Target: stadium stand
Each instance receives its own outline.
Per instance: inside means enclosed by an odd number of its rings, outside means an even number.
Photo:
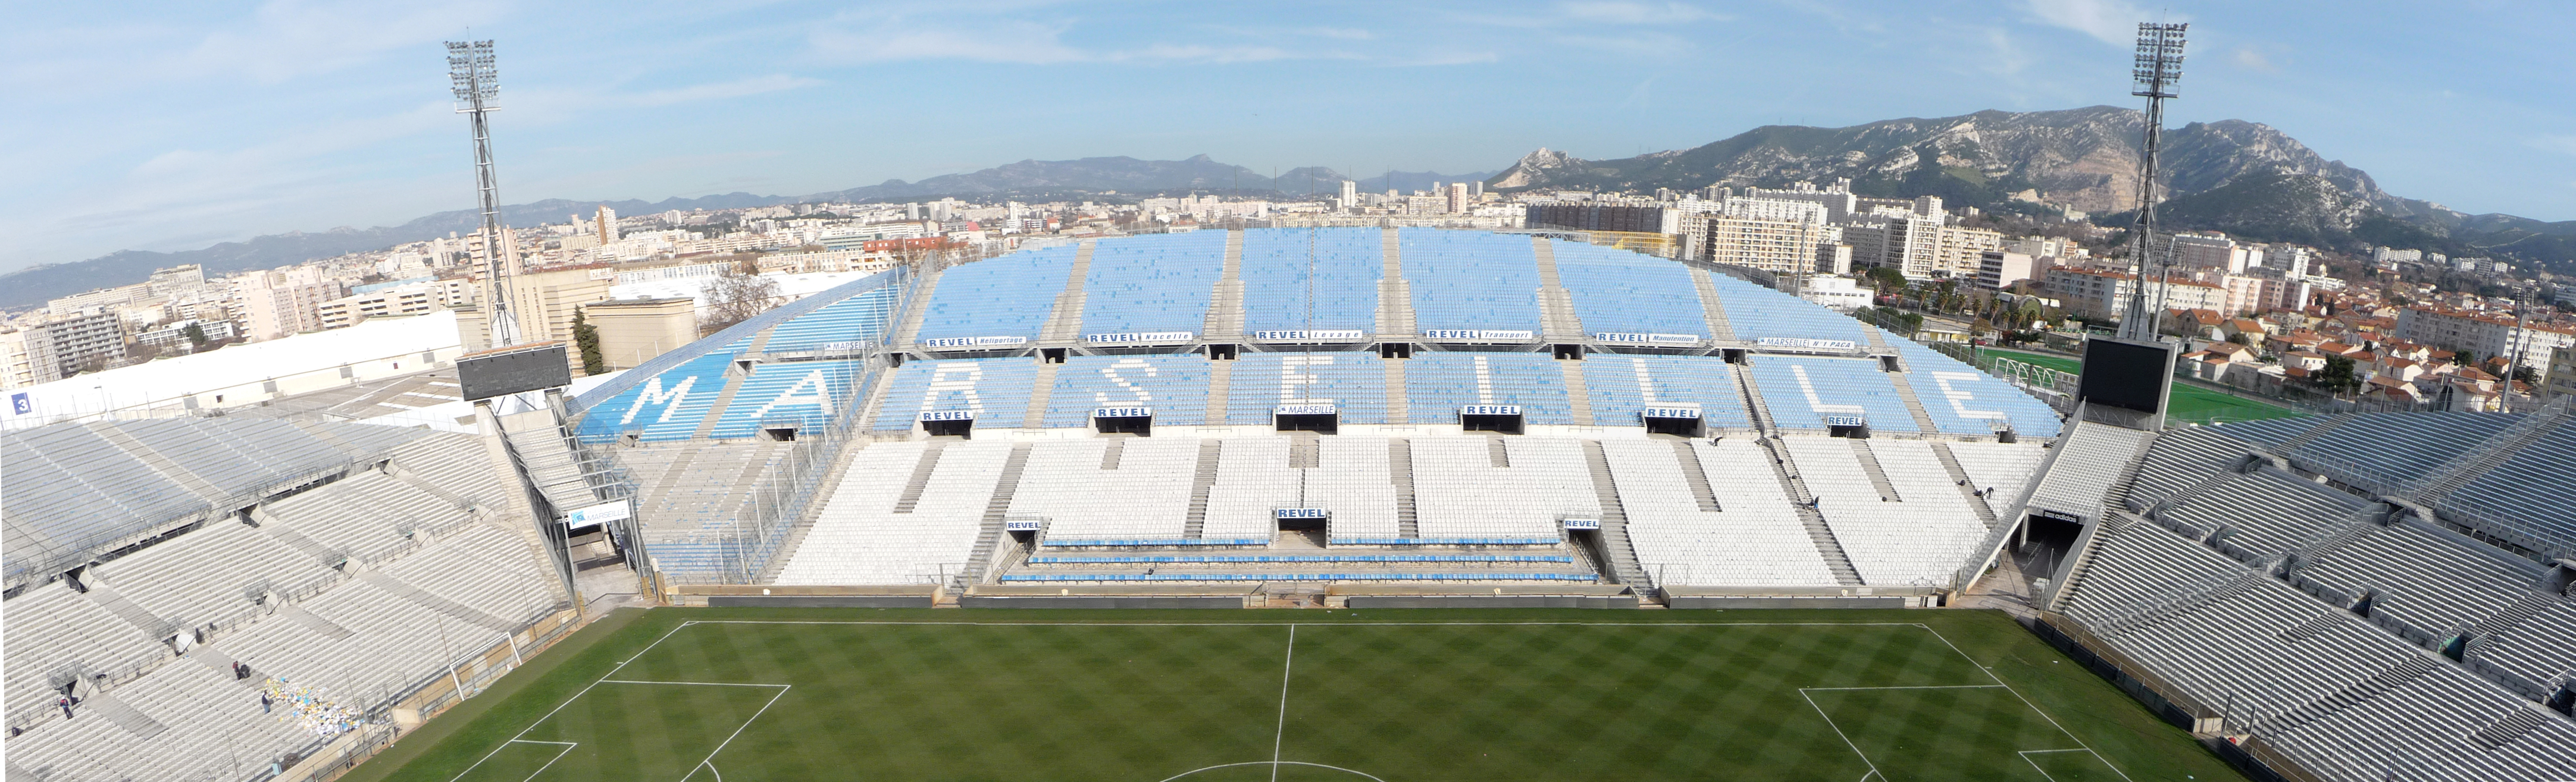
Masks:
[[[846,473],[867,476],[912,475],[908,483],[885,480],[843,480],[823,508],[816,522],[775,581],[780,584],[935,584],[964,566],[974,545],[988,501],[999,482],[1013,446],[1003,442],[876,443],[857,451]]]
[[[1085,301],[1081,322],[1084,334],[1105,335],[1142,333],[1197,332],[1205,319],[1210,297],[1220,272],[1227,234],[1219,230],[1134,237],[1130,240],[1098,244],[1091,256],[1084,287]]]
[[[1987,530],[1921,440],[1859,440],[1794,436],[1781,438],[1806,485],[1817,494],[1817,507],[1867,584],[1895,586],[1943,585]],[[1896,499],[1888,499],[1861,460],[1860,449],[1871,451]]]
[[[1422,354],[1406,363],[1405,372],[1408,417],[1413,424],[1457,423],[1461,406],[1469,405],[1520,405],[1527,424],[1575,424],[1564,386],[1564,375],[1554,358],[1538,353],[1484,353],[1444,352]]]
[[[1618,496],[1628,518],[1627,530],[1643,567],[1663,586],[1832,586],[1836,583],[1777,483],[1771,479],[1760,450],[1734,437],[1713,442],[1688,443],[1694,458],[1686,462],[1675,448],[1682,441],[1608,440],[1601,444],[1616,478]],[[1706,489],[1694,490],[1689,472],[1697,472]],[[1713,501],[1703,503],[1696,495],[1705,490]]]
[[[1037,338],[1051,312],[1055,299],[1066,287],[1067,277],[1077,249],[1073,247],[1052,247],[1007,255],[945,270],[928,304],[917,335],[921,340],[990,337]]]
[[[1600,518],[1601,509],[1592,492],[1580,443],[1572,439],[1531,437],[1492,439],[1460,437],[1452,438],[1418,438],[1411,441],[1411,465],[1422,539],[1512,538],[1557,540],[1563,518]]]
[[[447,683],[450,660],[475,658],[569,606],[554,565],[531,545],[535,529],[478,437],[363,424],[265,419],[192,418],[51,426],[8,433],[11,557],[40,553],[15,547],[20,540],[45,540],[80,566],[55,572],[48,564],[12,582],[5,605],[10,774],[57,780],[266,778],[271,761],[293,762],[401,699]],[[61,503],[82,493],[130,496],[118,515]],[[55,700],[66,693],[81,700],[67,720]],[[348,708],[344,716],[301,711],[304,706]],[[168,501],[160,492],[183,491],[194,503]],[[262,692],[281,696],[265,712]],[[49,479],[59,486],[16,483]]]
[[[1559,280],[1571,296],[1575,313],[1589,332],[1706,337],[1705,314],[1687,267],[1621,250],[1550,239]]]
[[[1415,228],[1399,229],[1404,279],[1411,285],[1414,322],[1420,331],[1471,330],[1540,331],[1541,323],[1535,253],[1527,238],[1478,232]]]
[[[1243,302],[1246,330],[1371,330],[1374,325],[1382,267],[1382,230],[1362,228],[1324,228],[1292,231],[1245,231],[1240,277],[1248,293]]]
[[[1840,340],[1866,344],[1868,326],[1859,321],[1796,297],[1723,275],[1711,275],[1734,336],[1748,342],[1771,338]]]
[[[1095,409],[1107,407],[1138,407],[1150,409],[1156,426],[1195,425],[1206,423],[1207,397],[1211,381],[1209,361],[1199,354],[1175,355],[1073,356],[1055,371],[1053,389],[1048,395],[1044,423],[1049,428],[1089,428]]]
[[[849,352],[854,343],[883,341],[888,322],[899,302],[901,289],[891,286],[869,288],[819,307],[811,312],[777,324],[771,331],[763,350],[768,353],[791,353],[813,351],[832,353]]]
[[[1647,355],[1602,355],[1582,361],[1583,376],[1593,420],[1576,423],[1595,425],[1627,425],[1639,422],[1645,408],[1697,408],[1704,425],[1712,429],[1748,430],[1753,427],[1733,376],[1734,368],[1726,363],[1688,357]]]
[[[954,410],[973,414],[975,428],[1019,428],[1023,423],[1039,366],[1034,358],[992,358],[912,362],[891,372],[872,426],[879,431],[903,431],[915,428],[918,413]]]
[[[1827,416],[1862,416],[1872,431],[1919,433],[1920,429],[1903,401],[1897,394],[1890,373],[1883,372],[1876,361],[1805,356],[1769,355],[1756,358],[1750,368],[1775,425],[1785,430],[1827,431]]]
[[[1257,353],[1244,355],[1232,368],[1226,424],[1269,424],[1274,407],[1283,404],[1329,404],[1337,406],[1340,423],[1347,424],[1388,424],[1387,387],[1383,361],[1370,353],[1318,352],[1314,353]]]
[[[765,430],[780,429],[812,430],[834,414],[835,400],[848,400],[864,366],[858,361],[802,361],[758,364],[741,381],[713,422],[708,436],[718,439],[753,437]]]
[[[1184,538],[1199,445],[1197,439],[1164,437],[1069,440],[1033,443],[1009,506],[1010,517],[1037,517],[1046,521],[1046,537],[1074,539],[1175,539]]]

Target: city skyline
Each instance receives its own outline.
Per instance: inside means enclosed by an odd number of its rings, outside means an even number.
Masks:
[[[1320,164],[1353,172],[1494,170],[1541,145],[1596,159],[1696,146],[1764,124],[1849,125],[1892,117],[2127,104],[2127,34],[2138,19],[2192,20],[2195,45],[2171,124],[2234,118],[2267,123],[2375,176],[2388,191],[2473,212],[2505,212],[2549,221],[2576,217],[2576,141],[2547,81],[2569,55],[2549,50],[2541,34],[2567,13],[2494,4],[2437,12],[2389,4],[2325,15],[2325,9],[2144,8],[2116,1],[1928,4],[1898,8],[1589,2],[1507,8],[1333,6],[1259,19],[1188,5],[1114,9],[1015,2],[932,11],[777,4],[540,8],[493,2],[434,4],[385,15],[350,6],[291,2],[142,14],[71,7],[36,9],[14,33],[1,73],[28,110],[5,124],[5,166],[21,183],[0,226],[23,238],[0,258],[0,271],[84,259],[121,249],[178,250],[265,234],[384,224],[471,206],[472,173],[463,120],[448,106],[438,40],[472,36],[499,40],[503,110],[493,118],[503,200],[659,198],[736,191],[788,195],[968,171],[1015,160],[1124,155],[1165,160],[1201,153],[1258,169]]]

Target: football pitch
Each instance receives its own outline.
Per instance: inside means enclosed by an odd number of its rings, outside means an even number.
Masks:
[[[2177,380],[2172,386],[2169,403],[2172,416],[2181,420],[2199,423],[2245,421],[2298,416],[2302,414],[2292,409],[2206,388]],[[2072,374],[2079,372],[2081,363],[2075,358],[1981,347],[1981,354],[2000,360],[2029,364]]]
[[[357,769],[346,779],[463,782],[634,780],[1096,780],[1103,782],[1774,779],[1840,780],[2211,780],[2240,778],[2199,746],[1998,613],[1949,610],[1881,611],[980,611],[667,608],[624,612],[593,626]]]

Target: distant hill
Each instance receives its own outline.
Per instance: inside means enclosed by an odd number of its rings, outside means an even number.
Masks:
[[[2044,201],[2094,213],[2104,224],[2123,224],[2136,207],[2142,114],[2132,109],[2100,106],[2058,111],[2024,112],[1985,111],[1956,117],[1896,119],[1841,128],[1767,126],[1697,147],[1608,160],[1588,160],[1541,148],[1487,182],[1501,191],[1562,189],[1650,191],[1657,188],[1696,189],[1712,185],[1779,187],[1800,179],[1822,183],[1849,177],[1859,193],[1896,197],[1938,195],[1951,205],[2013,210],[2013,193],[2032,189]],[[2167,130],[2162,164],[2167,198],[2158,212],[2170,228],[2222,230],[2249,238],[2352,248],[2371,243],[2399,244],[2460,253],[2496,253],[2576,273],[2576,222],[2545,223],[2506,215],[2467,215],[2433,203],[2389,195],[2362,170],[2324,158],[2274,127],[2229,119]]]
[[[1026,160],[970,173],[933,177],[914,184],[895,179],[878,185],[791,197],[738,193],[662,200],[579,201],[556,199],[504,206],[501,217],[512,227],[529,227],[592,213],[603,204],[625,215],[677,210],[724,209],[829,201],[853,202],[918,201],[954,196],[963,200],[1119,200],[1194,192],[1236,192],[1255,196],[1336,193],[1344,175],[1327,168],[1294,168],[1273,179],[1241,166],[1218,163],[1201,154],[1182,161],[1149,161],[1120,157],[1059,161]],[[179,252],[122,251],[79,262],[38,266],[0,276],[0,309],[24,309],[64,295],[144,281],[152,270],[196,263],[213,275],[276,267],[477,230],[480,219],[475,210],[455,210],[427,216],[396,226],[359,229],[342,227],[315,233],[293,232]],[[1435,182],[1482,180],[1492,171],[1448,175],[1431,172],[1396,172],[1358,181],[1362,191],[1419,190]]]

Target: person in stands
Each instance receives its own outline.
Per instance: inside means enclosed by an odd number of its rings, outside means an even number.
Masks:
[[[72,707],[73,701],[68,695],[58,697],[57,705],[63,710],[67,720],[74,718]]]

